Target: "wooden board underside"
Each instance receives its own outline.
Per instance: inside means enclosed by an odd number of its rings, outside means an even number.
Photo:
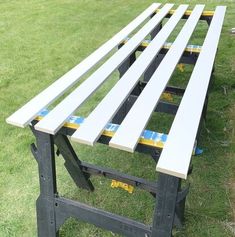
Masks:
[[[224,17],[226,8],[221,6],[216,8],[214,15],[200,53],[189,82],[181,102],[177,113],[170,130],[168,138],[157,165],[157,171],[186,179],[191,159],[192,151],[197,132],[206,95],[214,62]]]
[[[76,109],[80,106],[101,86],[107,79],[115,69],[119,67],[122,62],[137,48],[142,41],[162,20],[173,6],[173,4],[166,4],[163,8],[142,27],[127,43],[123,46],[98,69],[78,87],[70,94],[60,103],[42,120],[34,128],[47,133],[54,134],[61,128],[68,117],[75,112]]]
[[[113,49],[120,43],[132,32],[150,16],[161,5],[157,3],[154,3],[149,7],[118,33],[109,40],[99,48],[91,54],[79,64],[64,75],[39,94],[18,110],[5,120],[6,122],[15,126],[24,127],[28,125],[39,112],[50,104],[54,101],[68,89],[74,85],[87,71],[95,65]]]
[[[199,19],[204,8],[204,5],[196,5],[196,6],[175,40],[171,47],[156,70],[144,89],[131,109],[121,124],[121,125],[109,144],[113,147],[131,152],[134,152],[136,146],[142,132],[146,126],[152,113],[154,110],[167,84],[170,79],[173,72],[180,59],[189,40],[196,26]],[[138,120],[134,119],[138,117]]]
[[[92,112],[86,119],[79,129],[72,135],[71,140],[90,145],[94,145],[94,144],[102,133],[106,125],[112,118],[121,106],[133,89],[138,82],[139,78],[141,77],[153,60],[162,47],[164,43],[167,39],[180,20],[184,13],[187,9],[187,5],[181,5],[156,36],[124,75],[116,84],[110,91],[96,108]]]

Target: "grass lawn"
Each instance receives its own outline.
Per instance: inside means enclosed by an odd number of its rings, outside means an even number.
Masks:
[[[36,227],[35,201],[39,193],[37,165],[30,152],[29,145],[35,140],[28,129],[20,129],[6,124],[5,120],[9,115],[83,59],[136,16],[152,2],[151,0],[79,0],[38,0],[0,1],[0,121],[0,237],[22,236],[27,237],[37,236]],[[235,217],[235,142],[234,136],[235,120],[235,35],[229,34],[229,29],[235,26],[235,0],[205,0],[199,2],[206,2],[206,11],[217,5],[228,5],[216,63],[216,68],[212,90],[209,100],[207,120],[202,130],[200,146],[205,151],[202,155],[193,158],[194,169],[192,174],[186,181],[192,183],[186,204],[186,221],[183,230],[175,232],[175,236],[196,237],[226,237],[233,236]],[[95,177],[91,178],[97,190],[93,193],[77,189],[63,167],[63,160],[58,158],[57,166],[58,180],[58,187],[60,194],[98,207],[151,224],[154,199],[147,193],[136,189],[132,195],[122,190],[110,188],[110,180]],[[156,178],[154,162],[147,156],[139,154],[130,154],[102,145],[98,145],[93,149],[87,146],[73,144],[82,160],[97,164],[115,168],[121,171],[153,180]],[[61,229],[61,236],[79,236],[83,237],[92,236],[118,236],[88,224],[69,219]],[[79,110],[78,114],[85,116],[92,110],[118,78],[118,74],[114,73],[108,82]],[[155,116],[150,124],[150,128],[167,133],[172,116]],[[173,75],[172,83],[182,81],[190,76],[191,66],[186,66],[185,74],[178,71]],[[191,42],[202,44],[203,32],[199,30],[195,33]],[[199,1],[193,0],[175,1],[176,4],[185,2],[193,6]],[[206,28],[205,23],[201,23],[202,29]]]

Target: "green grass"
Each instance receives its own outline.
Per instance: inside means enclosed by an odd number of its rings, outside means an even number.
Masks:
[[[37,166],[30,153],[29,146],[34,140],[29,129],[19,129],[5,124],[5,118],[91,53],[95,49],[123,27],[153,1],[125,0],[83,0],[79,1],[71,0],[37,0],[0,1],[0,57],[0,152],[0,236],[4,237],[21,236],[36,236],[36,224],[35,201],[39,193]],[[207,2],[206,9],[210,10],[217,5],[227,5],[228,7],[220,42],[213,85],[209,102],[207,120],[202,131],[200,145],[204,150],[203,155],[193,158],[194,170],[187,182],[191,183],[190,193],[187,198],[186,209],[186,222],[182,231],[177,231],[175,236],[196,237],[227,237],[233,235],[228,226],[228,222],[235,222],[234,218],[235,198],[231,188],[235,182],[235,163],[234,128],[235,114],[234,110],[235,98],[235,36],[229,33],[229,29],[235,26],[235,3],[231,0],[212,0]],[[92,177],[97,190],[93,193],[77,189],[63,167],[63,160],[58,158],[57,166],[59,191],[62,195],[94,205],[98,207],[151,224],[152,212],[155,200],[147,193],[136,189],[132,195],[124,191],[110,188],[110,181],[102,178]],[[93,150],[89,147],[73,144],[81,159],[97,164],[115,168],[121,171],[153,180],[156,176],[154,163],[148,156],[137,154],[131,154],[113,149],[103,145],[97,145]],[[71,219],[67,221],[61,230],[61,236],[79,236],[83,237],[92,236],[117,236],[109,232],[97,228],[91,225],[76,221]],[[117,80],[118,74],[116,73],[79,111],[79,114],[86,116],[105,94],[112,84]],[[159,131],[167,132],[172,118],[168,116],[165,123],[160,118],[167,118],[162,115],[151,120],[150,127]],[[176,72],[173,77],[172,83],[178,83],[190,75],[191,68],[187,65],[185,73]],[[203,31],[198,30],[193,39],[192,43],[202,43]],[[186,0],[193,7],[198,0]],[[184,1],[174,0],[177,4]],[[202,30],[207,26],[201,24]]]

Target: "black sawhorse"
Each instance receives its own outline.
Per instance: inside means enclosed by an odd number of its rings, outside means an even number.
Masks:
[[[100,167],[83,162],[78,158],[71,145],[67,136],[73,133],[73,129],[67,128],[62,128],[58,134],[54,136],[34,130],[33,124],[31,127],[36,139],[36,144],[31,144],[31,149],[34,156],[38,163],[39,170],[40,190],[40,195],[36,202],[37,210],[38,237],[43,237],[47,236],[50,237],[59,236],[59,228],[64,223],[67,218],[72,217],[91,223],[99,227],[127,236],[139,237],[156,236],[167,237],[172,236],[172,231],[173,225],[182,226],[186,196],[189,188],[181,189],[181,182],[179,178],[163,174],[160,174],[157,182],[152,182],[136,177],[120,173],[114,170]],[[151,227],[133,220],[86,205],[79,202],[67,199],[58,194],[56,182],[55,157],[54,145],[57,145],[58,150],[65,160],[65,166],[70,175],[78,187],[86,189],[90,191],[94,191],[94,187],[89,179],[91,175],[100,175],[108,178],[117,180],[129,184],[147,191],[156,199],[156,206],[154,211],[153,222]],[[139,145],[136,150],[151,154],[154,159],[157,159],[159,152],[152,148],[143,145]],[[105,143],[109,141],[108,137],[102,136],[98,142]]]

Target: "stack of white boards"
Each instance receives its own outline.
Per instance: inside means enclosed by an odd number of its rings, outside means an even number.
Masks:
[[[136,60],[74,133],[70,138],[74,141],[90,145],[94,145],[102,134],[106,126],[112,119],[123,104],[160,51],[167,40],[188,10],[189,6],[184,4],[178,6],[169,17],[174,4],[166,4],[162,6],[158,3],[153,3],[129,24],[85,59],[14,113],[6,119],[7,123],[21,127],[26,127],[36,118],[39,113],[50,105],[71,88],[92,68],[128,37],[128,41],[76,88],[50,111],[45,117],[35,125],[35,130],[55,135],[64,124],[81,106],[102,84],[106,82],[112,73],[121,66],[139,46],[168,15],[169,19],[165,23],[160,30]],[[210,80],[225,13],[226,7],[218,5],[215,10],[197,60],[181,101],[159,160],[157,166],[157,171],[186,179],[198,128]],[[146,127],[150,118],[160,99],[196,28],[204,10],[205,5],[197,5],[191,10],[187,19],[181,27],[179,32],[167,53],[117,130],[108,144],[112,147],[127,151],[134,152],[142,133]]]

